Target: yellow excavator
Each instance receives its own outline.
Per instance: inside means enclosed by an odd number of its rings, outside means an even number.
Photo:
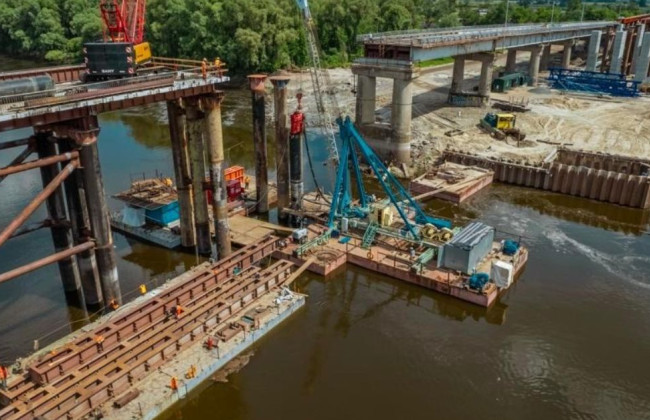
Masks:
[[[504,113],[487,113],[484,118],[480,120],[479,125],[483,129],[493,137],[499,140],[505,140],[508,135],[519,141],[524,140],[526,135],[519,129],[515,127],[516,121],[516,117],[514,114]]]

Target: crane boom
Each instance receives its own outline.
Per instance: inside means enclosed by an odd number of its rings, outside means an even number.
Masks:
[[[328,72],[322,69],[318,46],[318,42],[309,7],[308,0],[296,0],[302,15],[303,21],[308,42],[308,50],[312,64],[309,69],[314,93],[319,121],[320,126],[325,130],[329,141],[328,147],[329,157],[334,164],[338,163],[339,159],[334,125],[332,119],[332,112],[338,118],[340,115],[339,107],[330,81]]]
[[[100,9],[104,25],[104,38],[107,42],[109,38],[113,42],[130,42],[137,45],[143,42],[144,38],[144,31],[146,7],[146,0],[122,0],[121,4],[118,0],[100,0]]]

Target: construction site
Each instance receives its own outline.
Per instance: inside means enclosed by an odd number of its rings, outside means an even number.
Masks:
[[[43,188],[14,212],[0,233],[0,249],[13,246],[17,238],[49,230],[54,252],[31,262],[0,271],[0,285],[21,282],[21,278],[49,266],[57,268],[68,305],[98,314],[80,328],[54,340],[33,339],[33,350],[4,367],[0,397],[0,420],[37,419],[154,419],[178,408],[222,373],[225,378],[243,367],[227,369],[260,343],[324,302],[313,303],[298,282],[307,278],[328,284],[349,266],[371,278],[383,276],[409,293],[390,293],[389,302],[401,299],[420,308],[423,295],[461,320],[469,317],[499,325],[504,324],[506,301],[515,306],[529,260],[539,264],[543,247],[509,215],[496,227],[493,218],[472,217],[462,206],[480,208],[496,182],[545,191],[603,205],[621,207],[646,221],[650,202],[650,136],[643,124],[650,114],[650,100],[644,92],[650,69],[650,14],[613,22],[575,22],[434,29],[358,36],[365,53],[347,69],[324,70],[308,2],[296,1],[304,26],[311,65],[304,73],[249,74],[246,107],[253,123],[244,139],[253,145],[254,168],[230,155],[226,117],[229,75],[225,63],[155,57],[144,36],[144,1],[100,1],[105,39],[84,45],[85,64],[0,73],[0,132],[26,134],[0,143],[2,154],[21,148],[0,171],[0,182],[38,168]],[[162,110],[168,126],[172,174],[131,178],[129,187],[112,190],[100,163],[99,133],[107,123],[102,115],[147,106]],[[191,268],[184,266],[154,288],[138,278],[125,279],[114,235],[119,232],[126,240],[197,256]],[[453,64],[420,68],[420,61],[452,57]],[[45,220],[33,221],[43,203],[48,211]],[[370,317],[386,303],[380,303],[358,319]],[[272,131],[273,147],[267,145],[267,130]],[[554,238],[571,244],[559,231]],[[482,343],[494,338],[487,332]]]

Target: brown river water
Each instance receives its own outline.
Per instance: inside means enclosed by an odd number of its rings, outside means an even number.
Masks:
[[[310,296],[305,307],[255,345],[254,355],[242,370],[229,376],[227,383],[207,382],[162,416],[167,419],[446,419],[650,419],[650,256],[649,213],[540,191],[496,185],[460,206],[434,201],[429,210],[463,224],[476,218],[496,226],[499,231],[523,236],[531,256],[522,277],[488,310],[354,267],[345,267],[326,279],[306,273],[297,283],[297,288]],[[43,346],[86,324],[89,314],[66,304],[56,266],[50,266],[0,286],[0,361],[9,362],[30,351],[36,338]],[[172,163],[167,127],[160,120],[162,106],[102,115],[99,147],[106,191],[109,195],[128,187],[131,177],[159,172],[172,176]],[[127,299],[136,297],[138,284],[146,283],[150,289],[197,263],[192,253],[171,252],[114,234],[121,285]],[[253,168],[249,92],[242,90],[228,91],[223,109],[224,133],[230,163]],[[10,177],[0,184],[0,228],[41,189],[38,170]],[[41,231],[15,239],[0,249],[0,271],[5,271],[53,251],[49,232]],[[0,133],[0,141],[27,136],[29,131]],[[19,151],[0,151],[0,165],[5,166]],[[42,220],[46,213],[42,207],[30,221]],[[318,175],[327,179],[326,169],[316,167]],[[315,159],[323,158],[324,150],[315,150]],[[111,208],[118,209],[120,203],[110,200]]]

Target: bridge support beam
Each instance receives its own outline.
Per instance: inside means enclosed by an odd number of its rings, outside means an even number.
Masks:
[[[216,248],[212,255],[216,259],[224,258],[231,254],[231,250],[230,233],[228,221],[227,194],[225,176],[224,155],[221,110],[220,106],[223,95],[219,95],[205,96],[201,98],[201,107],[205,114],[205,138],[208,150],[210,166],[209,168],[210,178],[210,183],[212,190],[212,205],[216,242]]]
[[[278,218],[285,221],[289,215],[282,210],[289,207],[290,203],[289,184],[289,139],[287,104],[287,86],[290,79],[284,76],[277,76],[270,79],[274,88],[275,133],[276,141],[276,163],[278,206]]]
[[[563,43],[564,47],[562,55],[561,67],[564,69],[568,69],[570,65],[571,58],[573,46],[574,44],[574,40],[570,40]]]
[[[644,82],[647,78],[649,68],[650,64],[650,33],[644,33],[643,40],[641,49],[636,60],[635,73],[634,80],[640,82]]]
[[[91,235],[91,227],[87,205],[86,195],[81,172],[76,171],[64,181],[66,201],[69,213],[74,244],[78,246],[88,242]],[[97,307],[103,303],[103,295],[94,247],[76,254],[79,269],[84,301],[89,307]],[[68,138],[58,138],[59,152],[64,153],[70,152],[76,148],[74,141]]]
[[[357,75],[357,96],[358,98],[356,102],[356,124],[359,126],[365,124],[371,124],[375,122],[376,96],[376,77],[361,75]]]
[[[636,66],[638,59],[640,56],[642,51],[643,43],[645,32],[645,23],[641,23],[636,25],[636,29],[634,41],[631,54],[630,73],[636,73]]]
[[[199,108],[199,104],[197,98],[191,98],[187,104],[186,113],[187,127],[189,146],[191,166],[194,209],[195,214],[194,223],[196,236],[197,252],[203,255],[210,255],[212,250],[207,197],[203,186],[206,172],[205,167],[205,147],[203,135],[204,127],[204,115]]]
[[[455,94],[462,93],[464,78],[465,56],[455,56],[454,59],[453,72],[450,93]]]
[[[105,197],[97,144],[98,125],[95,117],[90,117],[81,121],[84,129],[71,132],[72,136],[80,147],[80,160],[87,206],[92,234],[96,242],[96,257],[104,301],[114,301],[121,305],[121,294],[108,210]]]
[[[548,44],[547,45],[543,45],[542,54],[540,64],[540,70],[544,71],[548,70],[550,62],[551,50],[551,46],[552,45]]]
[[[529,86],[537,86],[538,82],[540,62],[542,47],[541,45],[536,45],[529,48],[531,54],[529,64]]]
[[[598,61],[601,43],[602,31],[598,30],[592,31],[588,44],[588,52],[586,66],[586,70],[594,72],[597,71],[597,63]]]
[[[180,216],[181,245],[188,248],[196,246],[196,240],[194,222],[194,210],[191,167],[190,163],[186,123],[185,111],[182,107],[180,100],[167,102],[167,108],[169,124],[175,179],[178,197]]]
[[[625,45],[626,44],[627,32],[624,30],[618,29],[614,38],[614,42],[612,52],[611,65],[610,63],[609,73],[621,73],[624,55]]]
[[[46,200],[47,213],[52,224],[50,229],[56,254],[68,250],[73,246],[73,241],[64,199],[64,191],[62,186],[52,192]],[[70,257],[59,260],[58,265],[62,282],[67,296],[79,304],[81,303],[81,283],[79,269],[76,256],[72,254]],[[36,150],[39,158],[43,159],[57,155],[56,143],[51,131],[36,132]],[[58,163],[40,167],[40,170],[44,189],[59,174],[59,168]],[[66,180],[74,178],[73,172]]]
[[[507,52],[507,56],[505,69],[506,73],[512,73],[516,71],[517,50],[515,49],[508,49]]]
[[[410,159],[411,124],[412,116],[412,80],[407,80],[395,79],[393,82],[393,97],[391,119],[393,146],[394,151],[393,155],[397,162],[402,163],[408,163]]]
[[[252,98],[253,124],[253,137],[255,158],[256,210],[259,213],[268,213],[269,209],[268,184],[267,153],[267,141],[265,127],[265,91],[264,82],[267,76],[261,75],[249,75],[249,79]]]

